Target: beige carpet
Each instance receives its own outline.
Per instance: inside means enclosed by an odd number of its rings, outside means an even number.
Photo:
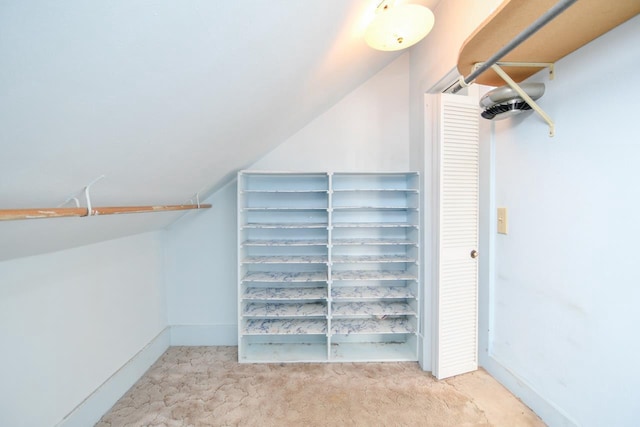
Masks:
[[[114,406],[98,423],[97,427],[134,426],[448,426],[544,426],[539,418],[483,370],[438,382],[415,363],[277,364],[237,364],[237,347],[171,347],[152,367]]]

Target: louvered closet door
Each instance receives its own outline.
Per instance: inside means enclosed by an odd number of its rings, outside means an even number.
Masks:
[[[439,379],[477,370],[478,269],[477,250],[478,246],[479,114],[476,97],[442,94],[438,98],[438,117],[439,177],[438,277],[437,290],[437,337],[434,368],[434,375]]]

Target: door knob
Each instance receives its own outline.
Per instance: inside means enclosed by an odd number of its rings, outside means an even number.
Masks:
[[[478,254],[479,255],[477,250],[472,250],[470,253],[470,257],[474,259],[478,258]]]

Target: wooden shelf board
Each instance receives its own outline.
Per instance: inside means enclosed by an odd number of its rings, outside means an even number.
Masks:
[[[640,13],[640,1],[594,0],[579,0],[500,60],[507,62],[555,62]],[[553,6],[558,0],[506,0],[493,12],[463,44],[459,54],[457,67],[460,74],[466,77],[471,73],[474,64],[485,61]],[[538,72],[541,68],[509,67],[505,70],[516,82],[520,82]],[[493,86],[500,86],[506,83],[491,70],[487,70],[476,79],[475,83]]]

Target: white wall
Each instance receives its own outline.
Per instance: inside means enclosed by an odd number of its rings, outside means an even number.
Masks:
[[[163,269],[162,232],[153,232],[58,252],[0,262],[0,344],[0,426],[51,426],[59,422],[162,331],[166,325],[165,301],[163,289]]]
[[[635,327],[640,324],[640,271],[638,267],[640,185],[637,99],[640,94],[640,83],[628,75],[640,67],[640,16],[556,63],[556,80],[548,82],[544,73],[533,78],[547,83],[547,91],[539,103],[556,122],[556,136],[549,139],[547,126],[536,116],[495,123],[495,205],[509,208],[509,235],[495,235],[495,274],[491,297],[493,320],[489,362],[507,369],[565,416],[548,419],[551,424],[574,423],[584,426],[632,426],[638,423],[640,379],[640,339]]]
[[[335,171],[339,172],[362,171],[409,171],[409,123],[408,108],[409,86],[409,54],[405,53],[397,59],[283,143],[271,152],[253,164],[250,169],[265,170],[309,171]]]
[[[259,161],[251,165],[250,169],[289,171],[390,171],[409,170],[408,111],[408,56],[405,54],[362,85]],[[172,336],[171,341],[173,345],[232,345],[237,343],[237,226],[236,213],[237,187],[234,181],[217,192],[206,201],[213,205],[212,209],[183,217],[168,229],[166,253],[168,316]]]

